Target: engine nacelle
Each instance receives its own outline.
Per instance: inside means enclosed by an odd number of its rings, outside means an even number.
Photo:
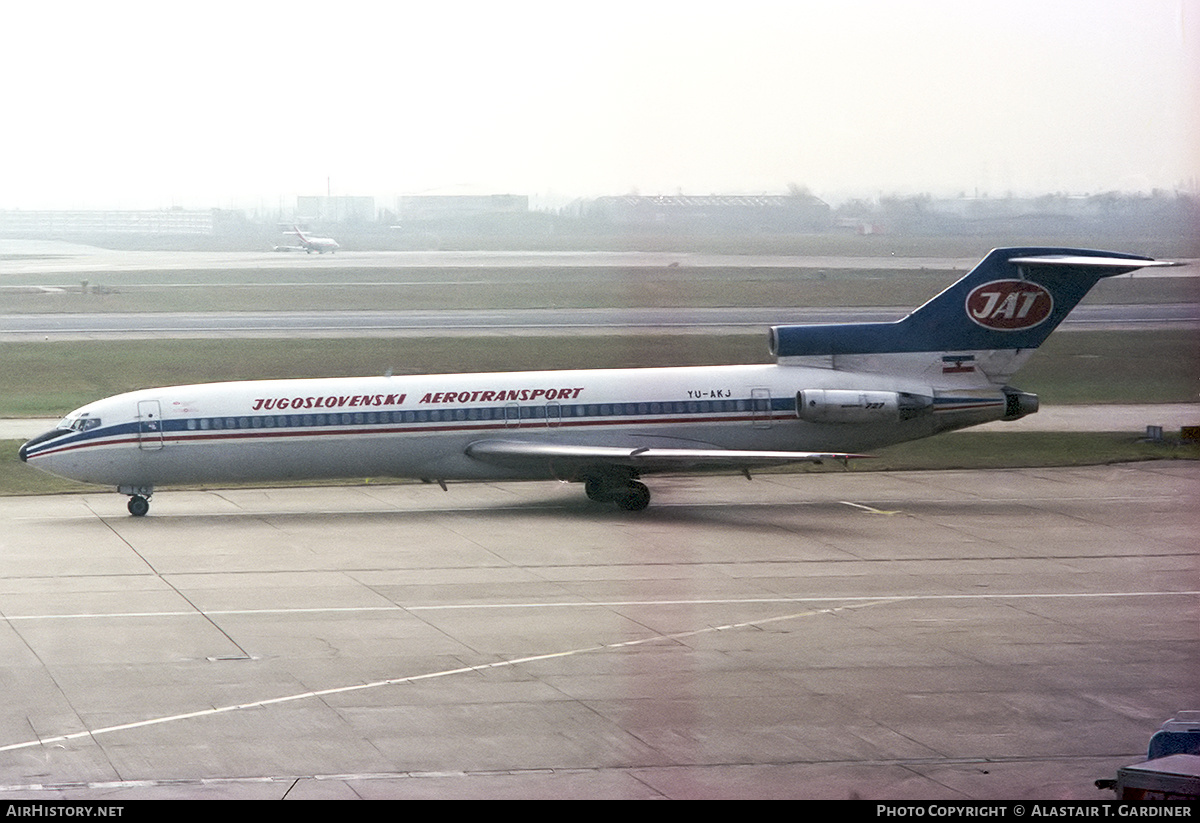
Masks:
[[[934,403],[931,397],[904,392],[813,389],[796,392],[796,413],[798,418],[811,422],[828,423],[871,423],[909,420],[931,412]]]
[[[1004,391],[1006,400],[1006,409],[1005,420],[1015,420],[1038,411],[1039,405],[1039,399],[1036,394],[1028,393],[1006,387]]]

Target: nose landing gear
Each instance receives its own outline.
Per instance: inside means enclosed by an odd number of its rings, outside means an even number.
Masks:
[[[118,488],[118,492],[130,496],[127,506],[129,513],[135,517],[141,517],[146,515],[149,510],[149,499],[153,493],[153,487],[142,487],[122,486]]]

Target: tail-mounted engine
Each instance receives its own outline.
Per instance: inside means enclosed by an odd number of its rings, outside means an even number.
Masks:
[[[1039,397],[1035,394],[1019,391],[1007,386],[1004,390],[1006,405],[1004,420],[1015,420],[1038,411],[1039,405]]]
[[[932,412],[934,398],[905,392],[812,389],[796,392],[796,413],[798,418],[811,422],[824,423],[868,423],[891,422],[910,420]]]

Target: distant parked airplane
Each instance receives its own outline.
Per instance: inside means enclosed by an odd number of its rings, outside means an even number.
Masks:
[[[1099,279],[1145,267],[1175,264],[1126,254],[1059,248],[995,249],[964,278],[897,322],[778,326],[769,329],[775,364],[233,382],[140,390],[93,402],[68,414],[55,429],[23,444],[19,459],[56,475],[111,486],[130,497],[129,512],[146,515],[154,488],[167,484],[392,476],[445,480],[553,479],[582,482],[589,498],[637,511],[649,505],[650,491],[638,478],[652,473],[733,470],[858,457],[862,451],[996,420],[1014,420],[1038,410],[1038,397],[1011,387],[1008,380]]]
[[[307,253],[311,253],[315,251],[319,253],[329,252],[334,253],[340,246],[333,238],[310,236],[301,231],[297,226],[293,226],[291,234],[295,234],[299,238],[301,246]]]

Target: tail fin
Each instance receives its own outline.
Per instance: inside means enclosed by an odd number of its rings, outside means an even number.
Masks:
[[[1168,266],[1177,264],[1128,254],[1067,248],[1006,248],[993,250],[966,276],[898,322],[772,327],[770,335],[771,351],[780,362],[802,363],[836,369],[889,372],[955,385],[1003,385],[1100,279],[1150,266]]]

